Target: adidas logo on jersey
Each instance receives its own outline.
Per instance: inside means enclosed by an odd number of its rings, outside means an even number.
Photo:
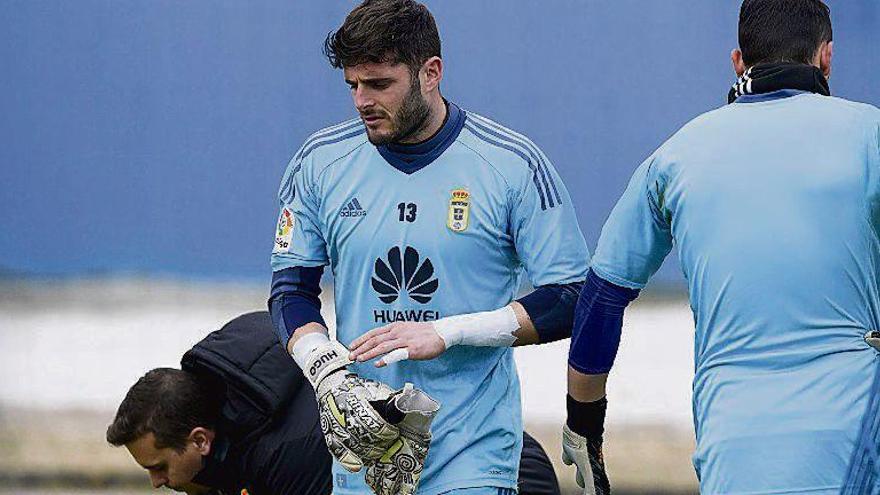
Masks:
[[[367,215],[367,211],[362,208],[357,198],[355,197],[350,200],[340,211],[339,216],[344,218],[355,217],[362,217]]]

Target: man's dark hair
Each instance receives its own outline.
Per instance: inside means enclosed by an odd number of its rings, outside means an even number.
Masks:
[[[788,62],[810,64],[821,43],[832,40],[832,29],[830,17],[830,9],[820,0],[744,0],[740,10],[738,37],[745,65],[752,66],[759,63]]]
[[[366,0],[348,14],[342,26],[337,31],[329,33],[324,44],[324,53],[334,68],[352,67],[362,63],[405,63],[414,75],[424,62],[434,56],[441,57],[441,43],[437,27],[433,16],[425,6],[413,0]]]
[[[136,440],[149,433],[155,435],[155,447],[160,449],[170,447],[180,452],[184,450],[189,433],[196,427],[214,428],[219,412],[218,394],[212,393],[212,388],[194,375],[178,369],[168,368],[157,368],[148,372],[133,385],[120,405],[114,420],[107,430],[106,439],[111,445],[118,446],[124,445]]]

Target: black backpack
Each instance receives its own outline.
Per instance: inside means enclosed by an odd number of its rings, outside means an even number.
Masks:
[[[305,379],[299,368],[278,341],[268,312],[262,311],[242,315],[229,322],[220,329],[211,333],[182,356],[181,366],[184,371],[190,372],[205,380],[215,389],[222,406],[218,429],[225,432],[233,442],[246,442],[266,431],[285,408],[291,399],[304,384]]]

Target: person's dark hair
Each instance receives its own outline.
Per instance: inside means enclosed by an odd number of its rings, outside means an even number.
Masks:
[[[130,389],[120,405],[114,420],[107,430],[106,439],[111,445],[118,446],[124,445],[136,440],[149,433],[154,434],[156,448],[173,448],[179,452],[184,450],[189,433],[196,427],[214,428],[219,413],[218,394],[212,393],[212,388],[194,375],[178,369],[168,368],[158,368],[150,371],[138,380]]]
[[[780,62],[811,63],[821,43],[832,40],[832,29],[830,17],[830,9],[820,0],[744,0],[740,10],[738,34],[739,46],[742,52],[745,65],[750,66],[760,63]]]
[[[425,6],[413,0],[366,0],[348,14],[342,26],[337,31],[329,33],[324,44],[324,52],[333,68],[352,67],[362,63],[405,63],[415,74],[424,62],[434,56],[441,57],[441,43],[437,27],[433,16]]]

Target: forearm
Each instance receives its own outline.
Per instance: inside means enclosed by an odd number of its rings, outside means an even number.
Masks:
[[[596,374],[584,374],[568,366],[568,395],[579,402],[592,402],[602,399],[606,394],[606,385],[608,373]]]
[[[428,322],[397,322],[373,329],[351,342],[350,359],[362,362],[383,355],[375,364],[379,367],[406,359],[433,359],[452,347],[460,345],[480,347],[506,347],[544,343],[567,337],[570,333],[572,315],[580,282],[569,284],[556,284],[539,287],[532,293],[503,307],[489,311],[455,315]]]
[[[521,309],[523,314],[518,316],[521,326],[515,346],[547,343],[569,338],[571,334],[575,309],[579,295],[584,285],[582,281],[560,284],[551,284],[539,287],[510,304],[516,309]]]
[[[509,305],[515,314],[519,328],[514,331],[513,335],[516,339],[512,345],[515,346],[532,345],[542,343],[539,334],[526,309],[519,301],[512,301]]]
[[[639,291],[617,286],[601,278],[591,270],[580,294],[575,312],[569,356],[568,379],[568,394],[577,402],[592,402],[604,398],[608,373],[613,365],[619,345],[622,331],[623,316],[626,306],[639,295]]]
[[[282,345],[289,350],[296,341],[304,335],[318,332],[327,334],[326,325],[320,312],[321,306],[319,295],[320,291],[320,280],[323,271],[323,267],[293,267],[273,273],[272,285],[268,305],[274,328]]]

